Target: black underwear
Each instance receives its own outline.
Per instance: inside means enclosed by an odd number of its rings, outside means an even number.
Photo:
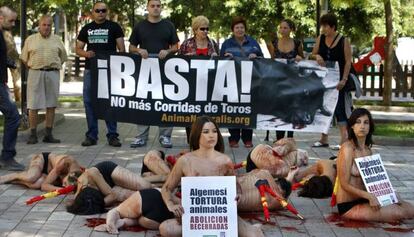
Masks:
[[[370,202],[366,199],[361,198],[356,200],[348,202],[340,203],[337,204],[338,213],[341,215],[345,214],[347,212],[355,206],[359,204],[369,203]]]
[[[151,171],[144,163],[144,158],[142,164],[141,175],[142,175],[146,172],[151,172]],[[157,151],[161,153],[161,156],[162,160],[165,160],[165,153],[162,151]]]
[[[174,214],[168,210],[168,209],[163,200],[160,192],[156,189],[145,189],[139,191],[141,196],[142,202],[142,216],[143,216],[156,222],[161,223],[166,220],[174,218]]]
[[[111,188],[115,186],[115,184],[111,176],[114,170],[118,165],[111,161],[104,161],[95,165],[94,167],[96,167],[102,175],[107,184],[111,187]]]
[[[48,157],[50,153],[51,152],[42,152],[43,157],[44,161],[43,170],[42,168],[42,173],[47,175],[48,173]]]
[[[249,172],[255,169],[257,169],[257,167],[253,162],[251,159],[251,155],[252,151],[250,151],[247,156],[246,172]]]

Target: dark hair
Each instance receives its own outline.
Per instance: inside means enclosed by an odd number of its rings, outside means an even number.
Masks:
[[[154,1],[153,0],[149,0],[147,1],[147,5],[148,5],[150,1]],[[161,4],[161,0],[155,0],[155,1],[159,1]]]
[[[324,176],[314,176],[307,181],[302,187],[300,191],[298,192],[298,196],[304,197],[317,198],[321,198],[330,197],[332,194],[333,190],[333,186],[332,182],[327,176],[323,175]]]
[[[244,17],[238,16],[236,16],[232,18],[231,29],[233,31],[235,25],[240,24],[238,23],[242,23],[244,26],[246,31],[247,29],[247,23]]]
[[[337,18],[335,14],[331,13],[328,13],[321,16],[320,21],[320,25],[329,25],[329,26],[334,28],[335,32],[337,29]]]
[[[352,140],[357,147],[358,145],[358,141],[356,136],[352,128],[352,126],[356,123],[357,119],[365,115],[367,115],[369,120],[369,127],[370,125],[369,131],[366,138],[365,143],[368,147],[371,147],[373,143],[372,136],[374,132],[375,128],[374,122],[371,114],[367,109],[363,108],[356,108],[352,113],[348,120],[347,128],[348,132],[348,140]]]
[[[215,150],[223,153],[224,151],[224,145],[223,138],[221,134],[218,126],[215,121],[211,117],[207,116],[199,116],[201,117],[197,117],[196,121],[192,124],[190,136],[190,150],[194,151],[195,150],[199,149],[199,142],[202,131],[204,124],[209,122],[213,123],[215,127],[217,130],[217,143],[214,148]]]
[[[293,21],[289,19],[284,19],[279,23],[281,23],[285,22],[293,32],[294,31],[296,30],[296,27]]]
[[[86,187],[80,191],[71,205],[67,206],[67,211],[74,214],[81,215],[86,215],[99,214],[105,212],[105,210],[104,195],[99,191],[93,188],[89,187]]]
[[[274,180],[278,183],[279,183],[280,187],[284,193],[283,196],[283,197],[287,199],[291,193],[292,189],[292,186],[290,182],[284,178],[278,178]]]

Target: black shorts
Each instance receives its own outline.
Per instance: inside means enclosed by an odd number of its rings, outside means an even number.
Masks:
[[[252,151],[250,151],[247,156],[246,161],[247,161],[246,168],[246,172],[249,172],[255,169],[257,169],[257,167],[253,162],[251,159],[251,155]]]
[[[337,204],[338,213],[341,215],[345,214],[347,212],[355,206],[359,204],[369,203],[370,202],[366,199],[361,198],[353,201],[348,202],[340,203]]]
[[[42,171],[42,173],[47,175],[48,173],[48,157],[50,153],[51,152],[42,152],[43,160],[44,158],[44,163]]]
[[[104,161],[95,165],[94,167],[96,167],[102,175],[107,184],[111,187],[111,188],[115,186],[115,184],[111,176],[114,170],[118,165],[115,163],[111,161]]]
[[[142,164],[141,175],[142,175],[146,172],[151,172],[151,171],[144,163],[144,158]],[[162,151],[157,151],[161,153],[161,157],[164,161],[165,159],[165,153]]]
[[[142,202],[142,216],[143,216],[156,222],[161,223],[166,220],[174,218],[174,214],[168,210],[168,209],[163,200],[160,192],[156,189],[145,189],[139,191],[141,196]]]

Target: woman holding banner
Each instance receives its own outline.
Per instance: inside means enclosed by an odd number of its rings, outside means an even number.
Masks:
[[[346,106],[345,101],[345,91],[343,89],[348,79],[348,76],[350,72],[352,61],[352,52],[349,40],[347,39],[337,32],[337,17],[332,13],[324,14],[320,19],[321,30],[322,34],[317,39],[311,55],[317,62],[320,66],[327,66],[326,62],[338,62],[340,71],[340,77],[337,85],[337,89],[339,92],[338,99],[335,110],[335,114],[341,137],[340,144],[346,141],[347,137],[347,119],[351,111],[351,106]],[[328,147],[328,134],[322,133],[320,140],[314,143],[312,147]],[[339,149],[341,145],[332,147],[334,149]]]
[[[304,57],[303,50],[303,46],[300,40],[295,39],[291,37],[291,33],[295,31],[296,27],[293,21],[289,19],[283,19],[279,25],[279,31],[280,38],[276,37],[268,47],[272,59],[278,58],[283,59],[290,61],[301,61]],[[285,131],[276,131],[276,140],[282,139],[285,135]],[[293,136],[293,131],[287,131],[287,137],[292,138]]]
[[[337,170],[339,181],[338,190],[336,195],[338,212],[343,217],[349,219],[365,221],[390,222],[398,222],[404,219],[409,219],[414,218],[414,206],[407,202],[399,200],[399,203],[381,207],[377,197],[366,191],[362,178],[355,162],[355,158],[368,156],[372,155],[371,147],[373,143],[372,140],[372,135],[374,131],[374,124],[370,111],[360,108],[353,111],[348,121],[348,130],[349,138],[343,145],[339,151],[337,163]]]
[[[256,40],[246,34],[247,26],[246,20],[242,17],[237,16],[232,19],[231,29],[233,33],[232,37],[224,41],[220,52],[220,56],[231,57],[239,57],[253,59],[259,57],[263,57],[263,54],[259,45]],[[235,148],[239,147],[238,143],[241,138],[246,148],[253,148],[252,140],[253,130],[249,129],[232,128],[228,130],[230,134],[229,143],[230,147]]]
[[[218,44],[212,39],[208,37],[209,29],[209,19],[201,15],[196,17],[192,21],[192,28],[194,36],[184,41],[181,45],[178,54],[184,55],[188,55],[195,56],[193,55],[202,56],[218,56],[219,50]],[[189,139],[191,126],[186,127],[187,142],[189,143]]]
[[[236,174],[233,168],[233,163],[229,157],[223,153],[224,149],[223,138],[217,125],[212,118],[205,116],[201,116],[196,119],[192,126],[190,137],[190,152],[184,155],[178,159],[161,190],[162,197],[169,211],[173,213],[177,219],[181,219],[184,211],[182,205],[173,201],[176,189],[180,183],[181,177],[192,176],[231,176]],[[163,222],[160,226],[160,232],[162,236],[181,236],[182,231],[180,222],[176,219],[171,219]],[[250,225],[240,218],[238,218],[239,230],[239,236],[264,236],[263,232],[258,227]]]

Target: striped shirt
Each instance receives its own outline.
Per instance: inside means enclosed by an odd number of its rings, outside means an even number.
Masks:
[[[26,63],[29,68],[34,70],[41,69],[60,69],[62,64],[67,60],[67,55],[66,51],[62,42],[58,36],[52,34],[47,38],[42,37],[40,33],[36,33],[28,37],[25,42],[22,52],[21,56],[21,60]]]

